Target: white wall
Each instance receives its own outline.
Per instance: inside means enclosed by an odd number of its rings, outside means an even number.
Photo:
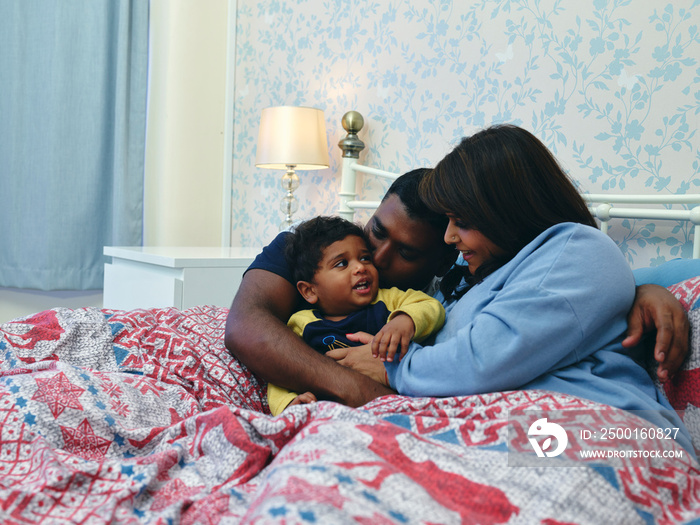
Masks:
[[[220,246],[222,237],[222,193],[225,161],[226,93],[228,0],[177,0],[151,0],[151,24],[150,28],[151,50],[146,158],[144,245],[163,246]]]
[[[144,244],[158,246],[220,246],[229,242],[230,173],[231,154],[226,145],[231,143],[232,99],[226,88],[229,54],[231,34],[235,31],[235,0],[151,0],[150,29],[151,46],[148,125],[146,149]],[[102,290],[53,292],[0,288],[0,322],[55,307],[102,307]],[[234,11],[229,14],[229,3]]]

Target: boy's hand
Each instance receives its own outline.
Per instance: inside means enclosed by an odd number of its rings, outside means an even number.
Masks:
[[[399,314],[386,324],[373,338],[371,344],[372,355],[379,358],[383,361],[387,361],[392,362],[397,351],[400,350],[400,359],[406,354],[409,344],[415,333],[415,325],[411,317],[405,314]]]
[[[291,401],[287,406],[287,408],[291,406],[304,404],[308,404],[312,403],[317,402],[316,396],[311,392],[304,392],[306,393],[300,394]]]

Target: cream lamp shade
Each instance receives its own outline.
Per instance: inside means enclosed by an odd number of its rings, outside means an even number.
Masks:
[[[262,110],[256,153],[256,166],[262,168],[287,170],[280,181],[286,193],[280,204],[280,209],[285,215],[285,219],[280,225],[280,230],[289,229],[294,222],[292,217],[298,208],[298,200],[294,194],[299,185],[299,179],[294,169],[317,170],[329,167],[329,159],[324,114],[322,110],[316,108],[284,106],[266,108]]]
[[[280,106],[267,108],[262,110],[257,146],[256,159],[256,166],[261,168],[276,169],[286,169],[289,165],[301,170],[317,170],[329,167],[329,159],[324,114],[321,109],[304,107]]]

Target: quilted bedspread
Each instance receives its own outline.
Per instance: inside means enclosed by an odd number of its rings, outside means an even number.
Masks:
[[[542,391],[516,391],[443,399],[388,396],[356,409],[329,402],[292,407],[276,418],[269,415],[264,386],[226,351],[223,342],[226,309],[202,306],[183,311],[170,309],[124,311],[54,309],[0,325],[0,520],[4,523],[387,523],[677,523],[700,518],[700,466],[672,440],[656,440],[645,444],[661,454],[626,458],[616,463],[574,457],[575,446],[557,458],[556,466],[513,466],[514,441],[529,431],[509,414],[535,409],[572,411],[567,429],[570,444],[597,425],[585,414],[605,409],[610,423],[621,427],[639,423],[634,415],[600,406],[586,400]]]

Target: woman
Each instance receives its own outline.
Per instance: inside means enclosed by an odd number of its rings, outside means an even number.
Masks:
[[[463,266],[454,268],[440,286],[446,299],[447,321],[431,347],[412,344],[406,356],[399,362],[385,363],[389,385],[400,393],[415,396],[457,396],[516,389],[543,389],[574,395],[627,410],[655,411],[650,417],[660,427],[680,427],[678,442],[692,452],[689,434],[642,366],[621,343],[627,327],[626,317],[634,298],[635,285],[631,270],[614,242],[598,230],[582,198],[547,148],[532,134],[516,126],[503,125],[490,128],[464,139],[423,181],[419,190],[428,207],[449,217],[444,239],[462,253]],[[660,415],[662,410],[669,412],[670,422]]]

